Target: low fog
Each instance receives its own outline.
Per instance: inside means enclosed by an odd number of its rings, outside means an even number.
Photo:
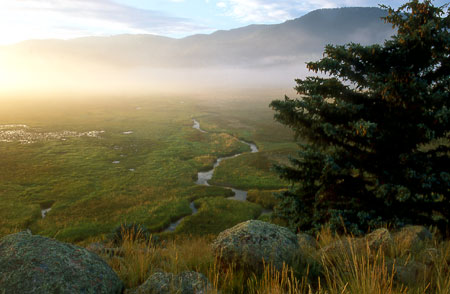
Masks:
[[[304,78],[308,73],[305,67],[306,62],[320,59],[325,44],[343,44],[351,42],[366,44],[381,43],[393,34],[392,27],[379,18],[387,13],[379,8],[343,8],[341,9],[326,9],[314,11],[300,18],[276,25],[253,25],[228,31],[219,31],[209,35],[196,35],[180,39],[174,39],[150,35],[122,35],[107,37],[91,37],[68,40],[32,40],[13,45],[0,47],[0,95],[5,96],[17,95],[86,94],[103,94],[160,93],[182,95],[203,93],[214,91],[246,91],[250,89],[277,89],[290,91],[294,85],[294,78]]]

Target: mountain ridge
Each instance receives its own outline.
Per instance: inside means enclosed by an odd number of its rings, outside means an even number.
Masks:
[[[298,52],[315,53],[323,48],[325,39],[330,43],[346,43],[350,41],[351,37],[358,33],[358,27],[371,30],[371,38],[355,38],[357,42],[368,43],[380,43],[390,30],[380,21],[374,21],[387,13],[383,10],[378,8],[368,8],[354,7],[349,8],[322,9],[313,11],[301,17],[278,24],[261,25],[257,24],[229,30],[221,30],[208,34],[197,34],[178,39],[163,36],[142,34],[137,35],[127,34],[108,36],[91,36],[65,40],[54,39],[40,40],[30,40],[8,46],[12,48],[25,47],[25,49],[41,52],[55,50],[65,51],[71,54],[78,54],[88,55],[84,49],[90,50],[94,53],[92,57],[102,59],[101,56],[96,56],[95,52],[99,50],[105,58],[105,49],[100,46],[107,47],[107,51],[111,53],[114,49],[123,50],[113,57],[121,60],[125,49],[133,51],[132,56],[124,57],[133,60],[137,52],[143,50],[151,50],[150,54],[138,54],[147,61],[146,65],[153,66],[189,66],[231,64],[238,63],[251,66],[267,65],[267,57],[274,56],[297,56]],[[275,63],[279,65],[281,59],[276,59]],[[285,46],[275,45],[276,42]],[[58,45],[60,48],[51,48]]]
[[[386,11],[379,8],[370,8],[353,7],[349,8],[323,9],[313,11],[301,17],[278,24],[254,25],[228,30],[221,30],[208,34],[198,34],[178,39],[155,35],[140,34],[136,35],[127,34],[98,37],[93,36],[66,40],[31,40],[12,45],[0,47],[0,62],[3,55],[14,70],[24,71],[39,85],[43,74],[36,75],[44,66],[49,76],[70,77],[70,84],[75,78],[82,84],[87,72],[92,73],[93,78],[104,81],[105,77],[113,75],[118,82],[129,81],[133,84],[150,80],[156,85],[172,83],[172,79],[184,81],[188,78],[195,77],[194,84],[223,84],[226,80],[226,85],[231,87],[250,81],[252,77],[259,83],[278,84],[283,81],[291,81],[299,75],[299,69],[304,69],[304,62],[320,59],[325,44],[344,44],[353,42],[365,45],[379,43],[393,35],[394,31],[390,25],[384,23],[380,18],[387,15]]]

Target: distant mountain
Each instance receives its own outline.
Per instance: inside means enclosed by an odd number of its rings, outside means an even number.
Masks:
[[[393,28],[380,19],[388,13],[380,8],[340,8],[338,9],[323,9],[314,11],[296,19],[273,25],[253,25],[226,31],[218,31],[208,35],[195,35],[180,39],[175,39],[152,35],[120,35],[108,37],[88,37],[69,40],[34,40],[22,42],[14,45],[0,47],[0,56],[13,56],[22,63],[28,64],[30,68],[43,65],[47,72],[83,72],[83,66],[93,72],[100,69],[113,71],[118,70],[125,71],[138,68],[140,72],[158,69],[192,69],[196,70],[225,68],[229,70],[260,70],[273,68],[282,69],[283,67],[296,68],[304,67],[304,62],[321,58],[325,44],[343,44],[351,42],[366,44],[381,43],[393,34]]]

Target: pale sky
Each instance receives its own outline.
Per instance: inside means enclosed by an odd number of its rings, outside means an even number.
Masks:
[[[261,24],[281,23],[287,20],[299,17],[313,10],[321,8],[349,7],[356,6],[375,7],[382,3],[396,8],[406,1],[390,0],[307,0],[303,1],[283,0],[0,0],[0,44],[8,44],[30,39],[47,39],[51,38],[66,39],[87,36],[104,36],[120,34],[154,34],[178,38],[199,33],[210,33],[216,30],[234,28],[256,23]],[[439,0],[434,2],[435,5],[443,5],[449,0]]]

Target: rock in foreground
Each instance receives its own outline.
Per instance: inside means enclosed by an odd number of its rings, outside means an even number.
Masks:
[[[299,249],[297,236],[286,228],[265,222],[254,220],[250,220],[237,225],[220,233],[212,245],[215,254],[224,266],[228,266],[234,263],[236,266],[250,269],[260,273],[263,269],[264,263],[272,263],[276,269],[281,270],[283,266],[283,263],[290,264],[294,255]]]
[[[368,234],[364,237],[359,238],[345,237],[341,238],[341,240],[336,241],[324,247],[320,250],[321,256],[326,255],[328,260],[332,262],[344,258],[342,257],[351,259],[355,253],[369,253],[373,255],[378,253],[379,249],[383,252],[389,249],[393,244],[393,240],[391,235],[389,231],[384,228],[380,228]]]
[[[305,233],[300,233],[302,232],[298,233],[297,234],[297,238],[300,248],[304,248],[306,249],[308,248],[313,249],[317,249],[318,247],[317,240],[313,237],[312,236]]]
[[[170,294],[174,293],[185,294],[203,294],[210,293],[207,291],[212,289],[206,277],[198,272],[189,271],[176,275],[170,273],[158,272],[149,277],[146,282],[136,289],[127,292],[127,294]]]
[[[113,270],[98,256],[81,247],[59,242],[55,240],[31,234],[27,232],[23,232],[6,236],[0,240],[0,293],[31,293],[35,294],[48,293],[122,293],[123,285]]]
[[[432,233],[426,228],[422,226],[416,226],[408,226],[404,227],[398,232],[394,234],[394,238],[397,244],[401,244],[401,247],[411,250],[416,248],[420,246],[421,242],[432,239]]]

